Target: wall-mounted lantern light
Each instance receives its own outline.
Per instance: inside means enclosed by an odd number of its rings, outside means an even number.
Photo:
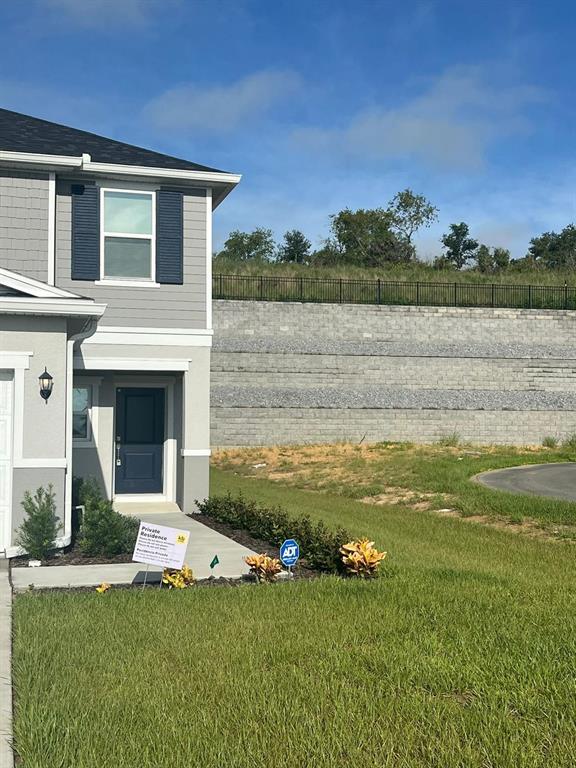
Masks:
[[[46,404],[52,392],[53,388],[53,377],[47,372],[47,368],[45,366],[45,370],[39,377],[40,395],[44,400]]]

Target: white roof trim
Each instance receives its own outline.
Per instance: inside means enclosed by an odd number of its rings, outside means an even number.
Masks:
[[[56,166],[65,166],[78,168],[85,172],[105,175],[118,174],[145,176],[157,178],[169,178],[210,183],[220,183],[228,185],[236,185],[241,179],[241,175],[223,172],[177,169],[173,169],[169,167],[153,167],[92,162],[90,155],[86,154],[79,156],[68,156],[32,153],[24,153],[8,151],[0,151],[0,161],[5,161],[13,163],[21,163],[29,165]]]
[[[0,314],[52,315],[61,316],[76,316],[101,317],[106,309],[107,304],[97,304],[90,299],[44,298],[9,297],[0,296]]]
[[[0,284],[17,291],[28,294],[32,297],[37,298],[58,298],[75,299],[82,298],[75,294],[37,280],[12,271],[0,267]]]
[[[88,173],[92,173],[108,175],[113,174],[121,174],[153,177],[195,181],[210,183],[219,183],[236,185],[241,179],[241,175],[221,172],[164,168],[91,162],[84,162],[81,169]]]
[[[4,161],[14,163],[21,163],[29,165],[44,165],[57,166],[80,167],[83,161],[83,157],[68,156],[18,152],[2,150],[0,153],[0,161]]]

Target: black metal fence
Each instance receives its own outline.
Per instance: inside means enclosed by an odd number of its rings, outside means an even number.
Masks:
[[[576,286],[552,286],[501,284],[478,284],[455,282],[413,282],[377,280],[258,275],[234,275],[214,274],[213,279],[213,298],[222,299],[332,303],[433,306],[521,308],[526,309],[576,309]]]

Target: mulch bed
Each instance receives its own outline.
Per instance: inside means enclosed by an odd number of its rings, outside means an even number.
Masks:
[[[272,557],[279,558],[279,551],[277,546],[251,535],[243,529],[236,529],[205,514],[192,514],[191,518],[222,534],[253,551],[259,553],[265,553]],[[42,566],[88,565],[97,564],[115,564],[132,562],[132,553],[123,554],[110,557],[84,555],[77,542],[54,554],[52,558],[42,561]],[[319,576],[318,571],[311,569],[303,557],[292,570],[295,578],[315,578]],[[11,558],[11,567],[18,568],[27,567],[30,559],[28,555]]]
[[[193,519],[222,534],[253,551],[259,553],[263,553],[275,558],[279,558],[279,548],[267,541],[254,537],[245,530],[234,528],[211,517],[211,516],[203,514],[188,515]],[[295,578],[316,578],[320,575],[318,571],[311,569],[304,558],[301,558],[292,570]]]
[[[90,556],[84,555],[77,542],[54,554],[54,556],[46,560],[42,561],[42,566],[88,565],[97,564],[110,564],[127,563],[132,562],[132,553],[123,554],[109,557],[101,556]],[[11,567],[27,567],[30,557],[26,555],[17,557],[11,559]]]

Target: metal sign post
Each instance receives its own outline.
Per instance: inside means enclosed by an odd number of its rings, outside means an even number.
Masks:
[[[142,587],[143,591],[145,587],[146,586],[148,574],[149,566],[150,565],[146,564],[146,568],[143,583]]]
[[[146,565],[142,589],[146,587],[150,564],[164,568],[178,570],[182,568],[187,549],[190,532],[186,530],[177,529],[152,523],[141,522],[133,553],[132,560]],[[162,572],[160,576],[159,588],[162,589]]]

